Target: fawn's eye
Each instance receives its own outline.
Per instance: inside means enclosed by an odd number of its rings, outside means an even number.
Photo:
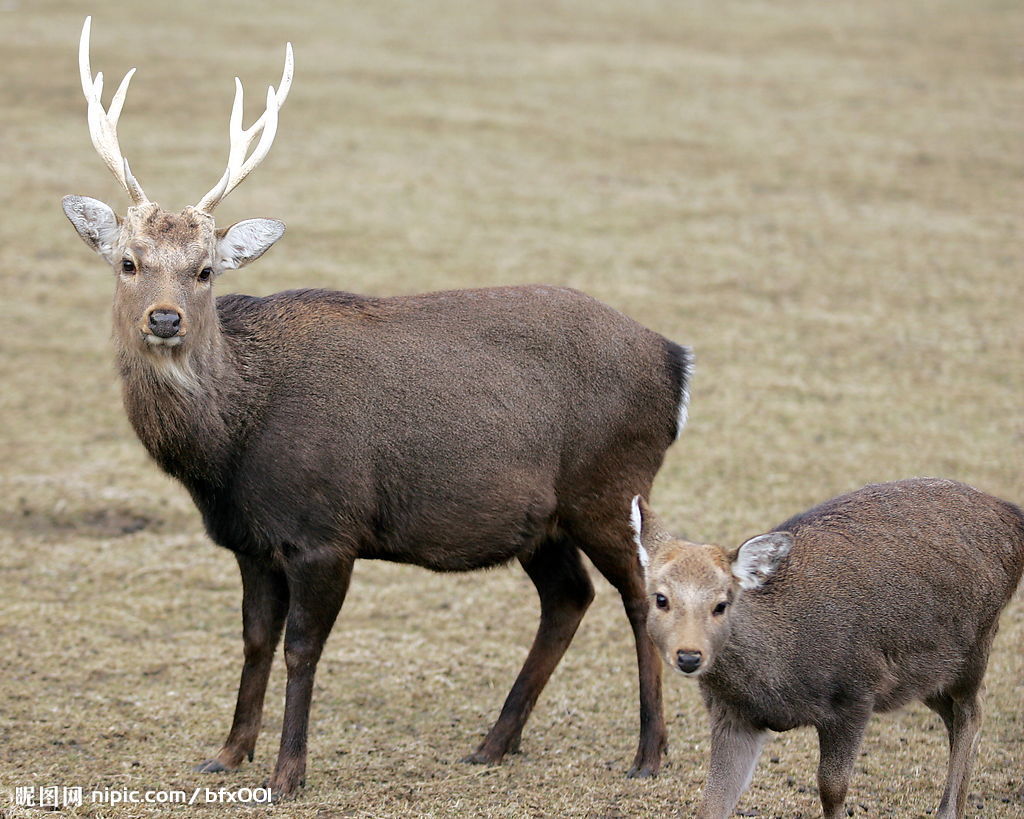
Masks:
[[[655,603],[658,608],[664,610],[668,610],[669,606],[669,602],[667,597],[663,594],[659,593],[655,595]]]
[[[719,616],[723,614],[727,609],[729,605],[728,601],[722,601],[717,604],[714,608],[712,612],[713,616]]]
[[[122,272],[130,275],[135,273],[137,269],[135,263],[130,259],[126,258],[122,260],[121,267]]]
[[[199,273],[197,278],[201,282],[205,282],[209,281],[213,274],[213,271],[211,267],[204,267]]]

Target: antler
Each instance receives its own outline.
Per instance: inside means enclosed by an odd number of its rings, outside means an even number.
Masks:
[[[209,213],[263,161],[272,145],[277,129],[279,110],[288,96],[294,71],[292,47],[289,42],[286,46],[285,62],[279,89],[275,92],[273,85],[268,88],[266,110],[250,128],[242,129],[243,89],[240,79],[235,78],[236,90],[229,123],[230,144],[227,168],[218,183],[195,205],[196,209]],[[249,148],[259,134],[259,141],[253,153],[246,159]]]
[[[149,201],[135,177],[131,174],[128,163],[122,156],[118,141],[116,128],[129,84],[136,69],[132,68],[125,76],[113,97],[109,109],[105,111],[101,102],[104,75],[100,71],[93,80],[89,56],[89,43],[91,24],[91,16],[85,19],[81,36],[79,58],[82,87],[88,104],[88,119],[90,134],[94,147],[115,176],[131,197],[136,206]]]

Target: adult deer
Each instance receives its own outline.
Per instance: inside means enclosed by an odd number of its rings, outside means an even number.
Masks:
[[[265,297],[212,295],[216,277],[261,257],[285,231],[281,221],[255,218],[216,230],[212,210],[266,157],[293,77],[290,46],[280,87],[268,89],[266,111],[250,129],[242,129],[242,84],[236,86],[228,167],[220,181],[196,205],[172,214],[147,198],[120,151],[115,130],[131,74],[122,82],[106,112],[101,105],[102,75],[91,77],[87,18],[79,51],[93,144],[133,201],[124,218],[94,198],[65,196],[64,211],[83,239],[115,269],[114,336],[128,418],[153,459],[190,491],[212,540],[234,552],[241,570],[244,660],[233,723],[223,748],[199,770],[231,770],[253,756],[272,657],[284,629],[287,692],[279,757],[269,784],[277,795],[287,795],[304,781],[308,717],[315,667],[345,596],[355,558],[385,559],[445,571],[463,571],[519,560],[537,588],[542,609],[538,633],[496,722],[468,761],[494,764],[519,747],[521,731],[538,696],[568,646],[594,593],[580,553],[584,553],[620,593],[636,640],[641,718],[640,742],[630,774],[649,777],[658,771],[665,740],[658,657],[646,633],[644,587],[626,513],[632,496],[647,493],[666,450],[686,423],[691,353],[580,292],[540,286],[455,291],[397,298],[374,298],[326,290],[296,290]]]

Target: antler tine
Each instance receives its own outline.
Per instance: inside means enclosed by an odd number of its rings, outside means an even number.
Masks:
[[[235,78],[236,89],[229,122],[230,147],[227,168],[218,183],[195,205],[196,209],[209,213],[263,161],[270,149],[276,134],[279,110],[287,98],[292,82],[294,67],[292,48],[290,42],[286,46],[285,62],[280,84],[277,91],[272,85],[268,88],[266,110],[247,130],[242,127],[244,91],[240,78]],[[258,135],[260,139],[254,151],[246,158],[250,147]]]
[[[79,58],[82,89],[88,104],[88,120],[91,139],[96,150],[119,182],[129,194],[136,206],[149,201],[138,182],[131,174],[127,161],[123,158],[119,145],[116,128],[130,81],[135,72],[135,67],[128,71],[115,93],[108,110],[104,110],[101,100],[103,85],[103,73],[98,73],[94,79],[92,75],[89,54],[89,46],[91,27],[91,15],[85,19],[80,42]]]

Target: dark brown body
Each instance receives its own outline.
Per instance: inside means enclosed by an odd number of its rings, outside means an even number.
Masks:
[[[582,294],[553,288],[535,287],[441,293],[398,299],[372,299],[331,291],[294,291],[264,298],[230,295],[218,299],[226,366],[203,372],[204,356],[194,356],[192,367],[203,389],[170,404],[160,399],[166,388],[145,371],[149,362],[125,363],[125,402],[133,426],[155,459],[192,490],[214,540],[234,551],[282,564],[288,551],[327,540],[345,556],[383,558],[444,571],[475,569],[508,561],[569,526],[613,486],[626,504],[631,486],[650,482],[675,434],[681,382],[679,348]]]
[[[315,664],[343,600],[356,557],[388,559],[448,572],[475,569],[519,559],[538,587],[543,615],[536,642],[495,726],[469,760],[495,763],[516,746],[530,709],[569,642],[594,592],[579,556],[582,551],[621,593],[636,636],[641,680],[641,741],[632,773],[649,776],[657,770],[665,738],[661,714],[659,664],[646,635],[643,585],[624,512],[633,494],[646,493],[679,426],[690,353],[579,292],[549,287],[521,287],[376,300],[333,291],[295,291],[262,298],[232,295],[216,300],[221,330],[172,349],[195,386],[173,391],[145,344],[119,343],[126,409],[139,436],[157,462],[191,491],[213,540],[237,554],[243,577],[246,657],[234,723],[224,749],[204,769],[232,768],[253,752],[271,657],[283,624],[289,680],[281,753],[271,785],[287,794],[304,775],[306,723]]]
[[[658,660],[646,632],[643,582],[625,515],[631,496],[648,491],[665,452],[686,420],[690,353],[581,293],[546,286],[462,291],[376,300],[338,292],[303,290],[262,298],[213,295],[215,279],[259,259],[286,231],[283,222],[259,217],[216,229],[212,210],[267,156],[295,67],[289,44],[279,88],[268,88],[265,113],[244,129],[242,84],[236,77],[227,170],[200,202],[173,214],[147,198],[121,153],[116,130],[133,68],[103,108],[101,75],[93,76],[89,55],[90,19],[86,18],[79,46],[79,65],[93,145],[133,202],[123,217],[98,199],[71,195],[61,200],[65,214],[84,242],[115,271],[114,332],[129,418],[143,443],[162,468],[189,488],[213,540],[236,553],[242,576],[245,656],[234,720],[224,747],[199,770],[231,769],[253,754],[271,662],[283,629],[288,680],[280,753],[270,785],[276,796],[289,794],[304,780],[309,707],[316,664],[344,599],[356,557],[388,559],[445,571],[474,569],[519,559],[541,595],[541,621],[534,644],[497,721],[469,761],[495,763],[515,748],[532,706],[573,635],[593,595],[582,552],[619,591],[635,635],[640,679],[641,734],[632,774],[646,776],[656,773],[665,741]]]

